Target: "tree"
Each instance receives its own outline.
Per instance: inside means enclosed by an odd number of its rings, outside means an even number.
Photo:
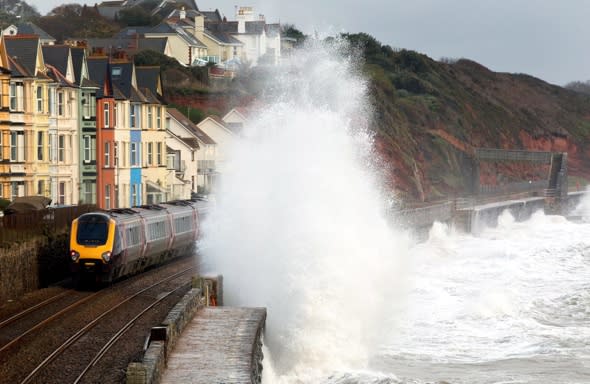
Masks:
[[[57,7],[50,11],[47,16],[40,17],[35,22],[37,25],[59,41],[63,41],[64,38],[75,37],[110,37],[121,29],[117,24],[106,19],[99,14],[97,8],[78,4],[66,4]]]
[[[585,94],[590,95],[590,80],[584,82],[578,81],[571,82],[565,85],[565,88],[574,91]]]
[[[298,29],[292,24],[285,24],[281,26],[281,36],[286,37],[292,38],[296,39],[296,46],[298,46],[304,43],[307,38],[307,36],[305,35]]]
[[[152,16],[150,12],[144,8],[140,6],[133,6],[132,8],[126,9],[121,10],[118,14],[118,20],[122,25],[129,26],[149,26],[157,24],[160,20],[159,18]]]

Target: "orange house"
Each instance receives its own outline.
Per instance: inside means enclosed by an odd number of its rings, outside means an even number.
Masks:
[[[120,204],[117,200],[117,150],[115,138],[116,111],[114,94],[111,79],[110,63],[108,57],[103,56],[99,57],[91,57],[87,60],[90,79],[99,86],[96,95],[96,119],[97,145],[96,149],[97,181],[97,206],[103,209],[119,208]]]

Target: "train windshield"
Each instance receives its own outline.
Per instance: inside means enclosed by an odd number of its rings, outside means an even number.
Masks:
[[[108,227],[109,219],[101,215],[86,215],[79,218],[78,223],[77,242],[81,245],[97,246],[106,244],[108,232]]]

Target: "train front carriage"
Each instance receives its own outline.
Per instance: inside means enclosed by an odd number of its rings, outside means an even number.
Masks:
[[[97,212],[84,214],[73,221],[72,226],[70,240],[70,246],[71,268],[74,276],[78,277],[93,276],[109,276],[111,273],[111,264],[109,263],[112,257],[115,240],[115,231],[116,227],[115,222],[110,216],[104,213]]]

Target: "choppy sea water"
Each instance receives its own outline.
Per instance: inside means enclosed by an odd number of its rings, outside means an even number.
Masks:
[[[228,152],[228,156],[216,194],[217,206],[204,225],[203,254],[206,272],[224,274],[224,301],[226,305],[267,307],[268,314],[265,333],[264,383],[590,383],[590,224],[569,222],[562,217],[537,214],[525,223],[515,222],[509,214],[502,215],[496,228],[482,228],[476,236],[456,233],[440,223],[434,226],[427,241],[418,245],[406,232],[394,228],[384,214],[391,198],[379,188],[382,165],[374,161],[372,137],[367,128],[373,117],[367,86],[350,51],[336,43],[330,47],[315,44],[269,75],[258,112],[244,128],[244,134]]]
[[[427,242],[411,247],[412,265],[407,297],[398,317],[391,322],[393,330],[371,363],[372,370],[394,374],[401,382],[499,383],[590,383],[590,224],[568,222],[564,217],[536,214],[529,221],[517,223],[506,212],[496,228],[487,228],[477,236],[450,233],[444,225],[435,225]]]

